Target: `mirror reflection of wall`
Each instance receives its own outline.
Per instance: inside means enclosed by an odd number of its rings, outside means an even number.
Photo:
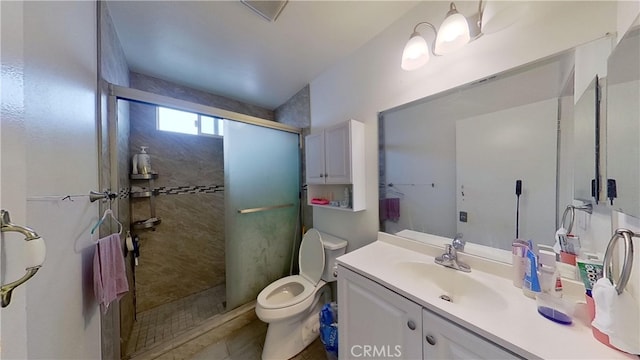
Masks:
[[[632,216],[640,218],[640,148],[638,144],[640,137],[640,25],[628,32],[615,49],[608,61],[607,80],[607,163],[608,193],[614,209]],[[610,193],[611,180],[615,180],[616,190],[616,198]]]
[[[382,112],[380,124],[380,223],[382,232],[395,233],[407,229],[453,238],[457,232],[463,232],[467,241],[509,250],[518,226],[519,237],[548,245],[553,244],[557,218],[558,157],[567,155],[558,153],[558,120],[572,120],[573,113],[560,103],[573,104],[573,87],[565,85],[573,82],[573,53],[565,53],[450,91]],[[515,192],[516,180],[522,180],[522,193],[518,199]],[[519,222],[516,222],[517,201],[519,199]]]

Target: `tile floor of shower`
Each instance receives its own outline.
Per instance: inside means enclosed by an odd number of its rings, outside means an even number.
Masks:
[[[226,305],[225,283],[212,288],[142,312],[137,314],[127,346],[126,354],[135,354],[155,346],[161,343],[169,341],[200,324],[215,315],[223,313]]]
[[[125,358],[154,359],[168,360],[195,359],[245,360],[260,359],[268,325],[260,321],[252,310],[212,330],[205,332],[189,341],[159,355],[155,356],[152,349],[156,349],[179,338],[213,317],[224,313],[225,305],[225,285],[223,284],[212,288],[137,314],[128,344]],[[293,359],[296,360],[322,360],[327,358],[322,344],[319,338]]]

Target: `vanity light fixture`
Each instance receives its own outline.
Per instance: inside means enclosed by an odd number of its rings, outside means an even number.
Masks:
[[[430,57],[429,48],[426,41],[417,30],[420,25],[427,25],[435,32],[435,41],[431,50],[434,55],[438,56],[450,53],[461,48],[470,41],[482,36],[481,28],[482,22],[482,0],[479,0],[478,13],[473,15],[468,19],[457,11],[455,4],[451,1],[449,10],[441,26],[439,33],[434,25],[428,22],[421,22],[416,25],[403,51],[401,67],[405,70],[409,71],[417,69],[424,65],[428,62]]]

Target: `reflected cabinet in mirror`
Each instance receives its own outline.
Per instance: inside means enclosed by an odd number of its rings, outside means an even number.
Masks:
[[[607,72],[607,196],[614,209],[635,217],[640,217],[640,49],[640,26],[634,26],[618,44],[609,58]]]
[[[571,183],[570,172],[564,175],[558,165],[560,156],[569,156],[558,151],[561,136],[574,136],[560,133],[562,123],[573,119],[573,51],[559,55],[452,90],[382,112],[379,125],[380,147],[380,226],[382,231],[394,234],[406,229],[452,238],[457,233],[463,233],[466,241],[510,251],[514,238],[531,239],[538,244],[553,245],[559,206],[565,207],[558,199],[570,199],[572,191],[559,198],[558,176],[568,177],[563,181]]]
[[[573,151],[575,163],[574,168],[574,198],[589,203],[594,202],[598,204],[601,186],[600,167],[599,161],[600,153],[600,140],[599,136],[600,128],[600,86],[601,80],[596,76],[591,82],[575,104],[574,113],[574,151]]]

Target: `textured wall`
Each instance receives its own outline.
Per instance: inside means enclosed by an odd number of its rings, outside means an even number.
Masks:
[[[178,99],[215,107],[268,120],[274,120],[275,116],[273,111],[254,105],[248,104],[232,99],[178,85],[164,80],[141,74],[134,72],[130,72],[131,83],[131,87],[161,95],[172,97]]]
[[[302,140],[304,145],[304,137],[309,134],[311,123],[310,90],[310,86],[307,85],[279,107],[275,109],[275,119],[277,122],[297,127],[302,129]],[[303,205],[302,212],[302,224],[305,230],[313,227],[313,208],[307,205],[307,192],[304,191],[301,201]],[[305,161],[303,152],[301,157],[302,167],[302,183],[304,183],[305,176]]]
[[[278,122],[293,126],[300,128],[309,128],[311,124],[310,110],[310,89],[309,85],[307,85],[299,91],[286,102],[275,109],[275,120]]]

